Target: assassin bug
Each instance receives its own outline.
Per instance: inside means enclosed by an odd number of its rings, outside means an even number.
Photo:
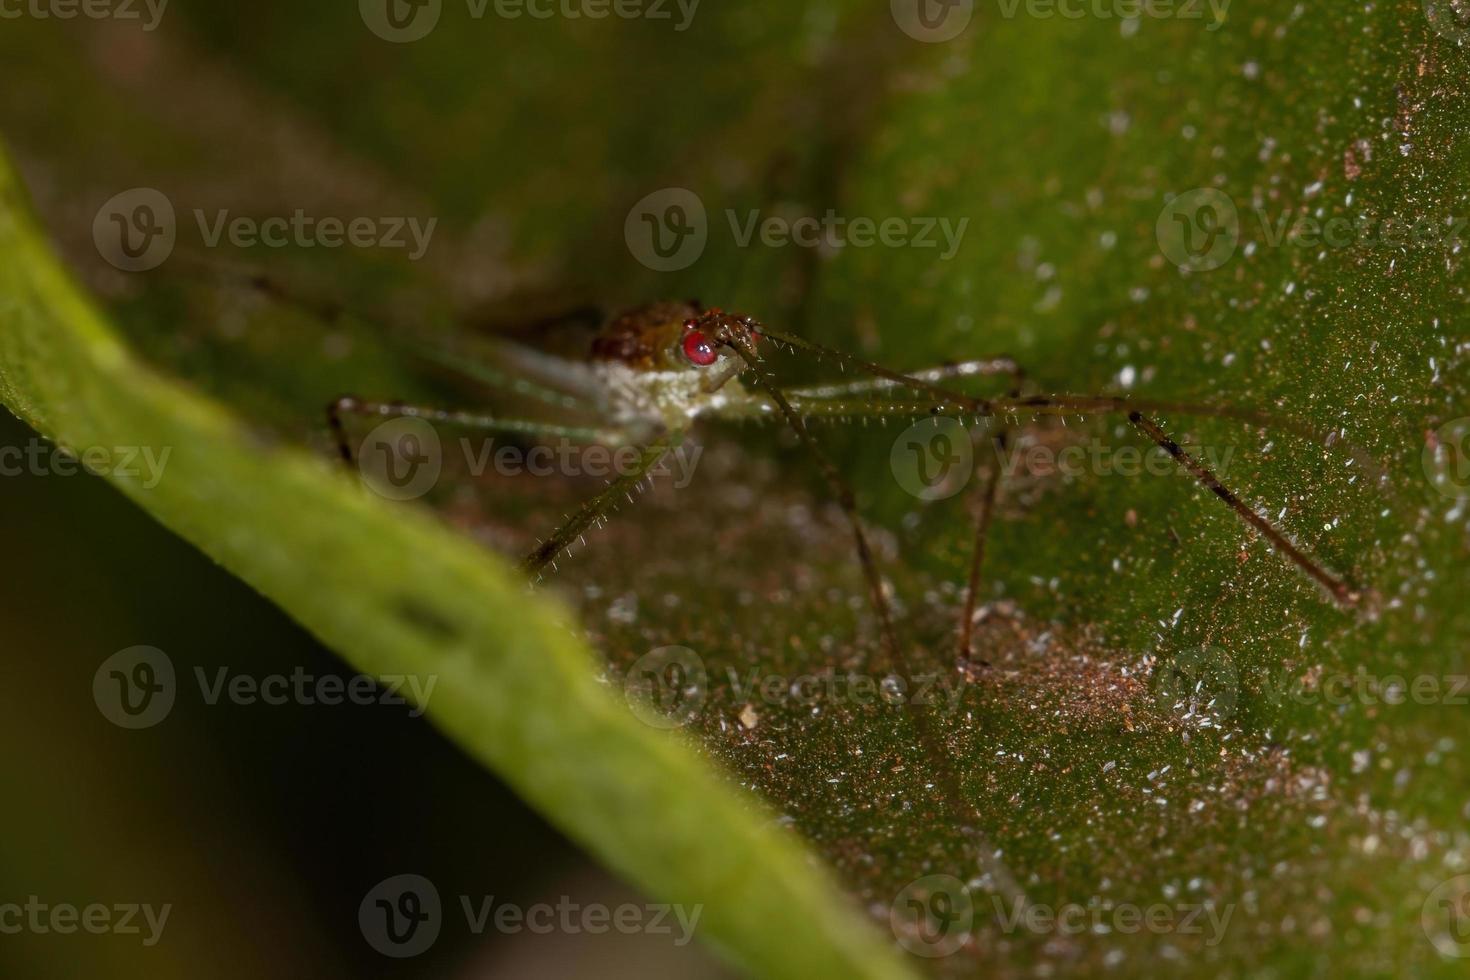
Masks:
[[[626,495],[701,419],[783,418],[813,458],[848,522],[888,655],[896,667],[905,665],[885,590],[849,484],[810,434],[807,419],[911,418],[956,415],[998,422],[995,440],[1003,445],[1009,426],[1022,414],[1064,416],[1120,414],[1204,487],[1220,499],[1342,608],[1357,606],[1363,594],[1323,566],[1223,484],[1207,466],[1178,445],[1153,416],[1163,413],[1217,417],[1304,430],[1254,411],[1099,396],[1021,394],[1023,371],[1010,357],[997,356],[905,373],[772,329],[752,318],[689,301],[650,303],[609,319],[593,340],[588,361],[575,362],[508,348],[513,373],[475,371],[479,378],[506,383],[544,403],[595,417],[595,425],[564,425],[341,396],[327,407],[328,422],[343,460],[354,461],[345,417],[413,418],[476,429],[639,446],[639,463],[576,510],[520,564],[528,576],[536,577]],[[856,381],[782,389],[769,372],[761,348],[769,346],[820,356],[865,375]],[[998,472],[983,481],[962,618],[958,628],[960,657],[967,658],[986,539],[1001,482]],[[983,374],[1009,377],[1013,388],[1004,398],[976,398],[943,383]]]
[[[1178,445],[1153,416],[1163,414],[1206,416],[1290,429],[1319,439],[1323,433],[1250,410],[1087,395],[1024,395],[1022,368],[1008,356],[982,358],[905,373],[770,328],[755,319],[692,302],[658,302],[614,316],[601,327],[584,361],[567,361],[508,346],[503,349],[510,370],[475,366],[478,379],[508,386],[550,407],[579,410],[596,421],[586,426],[563,425],[340,396],[327,407],[327,419],[343,461],[354,461],[346,417],[410,418],[493,431],[641,446],[637,466],[590,498],[522,561],[521,568],[532,580],[633,490],[694,425],[703,420],[781,419],[788,424],[821,471],[850,528],[889,669],[904,678],[920,677],[919,664],[898,639],[888,595],[848,482],[811,435],[807,419],[877,419],[964,416],[995,423],[992,439],[1001,450],[1021,415],[1121,415],[1258,533],[1342,608],[1359,606],[1364,594],[1320,564],[1226,486],[1206,465]],[[1024,901],[1024,893],[984,834],[985,818],[964,788],[938,718],[903,703],[935,774],[947,810],[970,838],[970,855],[1009,899]],[[1003,479],[998,467],[981,482],[970,563],[957,632],[957,666],[966,672],[975,661],[971,645],[987,537]],[[845,382],[784,388],[772,378],[763,350],[782,348],[830,360],[862,376]],[[975,376],[1008,377],[1011,387],[1004,397],[976,398],[948,385]],[[463,371],[465,363],[434,356]]]

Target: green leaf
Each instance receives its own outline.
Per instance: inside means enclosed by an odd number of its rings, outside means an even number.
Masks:
[[[811,461],[771,431],[711,432],[691,490],[661,488],[599,533],[557,579],[614,675],[663,645],[695,650],[710,680],[693,727],[706,751],[762,794],[809,839],[880,925],[913,880],[936,873],[965,879],[978,922],[965,953],[934,960],[939,972],[1128,972],[1426,973],[1458,966],[1434,946],[1449,928],[1434,895],[1470,865],[1461,678],[1470,673],[1470,540],[1459,460],[1468,416],[1465,245],[1444,239],[1470,211],[1469,60],[1435,0],[1319,8],[1241,0],[1200,17],[1118,16],[1126,4],[1086,4],[1086,17],[1037,16],[1042,5],[984,5],[957,39],[924,45],[898,31],[883,4],[770,2],[702,11],[684,34],[643,24],[470,21],[446,6],[445,26],[416,45],[385,47],[346,8],[263,5],[245,33],[224,8],[190,14],[193,29],[234,67],[202,94],[176,96],[199,51],[169,46],[123,96],[79,81],[67,104],[114,165],[104,180],[83,172],[71,136],[13,109],[29,153],[62,186],[46,207],[71,256],[97,266],[86,234],[95,206],[129,183],[161,187],[182,207],[441,216],[433,264],[306,250],[251,257],[367,309],[450,333],[453,313],[527,292],[610,305],[694,294],[902,369],[1005,350],[1024,361],[1036,391],[1098,392],[1260,411],[1335,435],[1331,441],[1168,411],[1166,430],[1224,462],[1224,480],[1321,562],[1371,595],[1361,608],[1343,611],[1208,493],[1178,475],[1126,475],[1148,444],[1120,418],[1026,425],[1016,436],[1027,453],[1084,452],[1076,474],[1027,468],[1009,483],[988,556],[978,664],[956,672],[952,632],[972,534],[963,497],[924,504],[894,478],[895,429],[820,433],[858,489],[893,587],[903,638],[955,698],[922,739],[912,717],[825,676],[878,679],[875,630],[845,530]],[[137,349],[283,439],[321,445],[317,406],[343,389],[405,399],[465,396],[396,362],[379,326],[358,320],[328,323],[187,286],[96,275]],[[739,247],[729,220],[827,212],[846,217],[969,220],[954,256],[925,247]],[[491,478],[431,498],[460,526],[514,550],[546,531],[586,487]],[[667,185],[694,189],[710,216],[710,246],[691,269],[660,275],[634,262],[621,236],[632,203]],[[1223,194],[1239,216],[1239,241],[1218,269],[1181,268],[1172,202],[1199,190]],[[1164,908],[1167,928],[1065,930],[1005,924],[1016,891],[1035,909]],[[208,113],[223,90],[251,121],[281,117],[331,145],[288,154],[252,140],[262,126],[211,127]],[[946,804],[942,755],[981,817],[965,828]],[[1349,223],[1344,241],[1279,237],[1298,220]],[[1384,241],[1384,225],[1429,222],[1439,241]],[[29,58],[82,57],[44,39],[18,52]],[[1179,918],[1206,903],[1223,924],[1186,929]],[[284,189],[258,177],[278,169],[300,177]],[[813,675],[816,695],[792,698],[791,685]],[[832,373],[833,364],[796,364],[795,375]]]

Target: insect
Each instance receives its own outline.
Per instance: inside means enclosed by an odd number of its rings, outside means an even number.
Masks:
[[[1304,427],[1248,410],[1135,400],[1109,395],[1022,395],[1024,375],[1018,363],[1005,355],[971,360],[905,373],[772,329],[752,317],[704,307],[694,300],[643,305],[606,320],[582,362],[512,350],[513,375],[491,374],[542,404],[577,410],[593,421],[586,425],[570,425],[342,396],[328,406],[327,419],[343,460],[355,460],[346,421],[352,415],[380,418],[413,418],[483,430],[640,447],[637,465],[582,505],[520,563],[525,574],[536,578],[644,478],[701,421],[782,418],[811,456],[845,515],[890,661],[895,668],[912,674],[896,635],[887,593],[849,484],[809,432],[808,419],[851,419],[965,416],[997,423],[993,437],[1002,447],[1021,414],[1073,416],[1119,414],[1268,541],[1279,554],[1318,584],[1330,600],[1345,608],[1357,606],[1363,593],[1322,565],[1222,483],[1208,467],[1177,444],[1153,416],[1161,414],[1203,415],[1299,429]],[[960,657],[967,660],[986,541],[1001,481],[998,471],[983,481],[957,642]],[[767,347],[818,356],[860,375],[839,383],[782,388],[767,367]],[[979,398],[950,386],[960,379],[984,375],[1008,377],[1012,387],[1005,397]]]
[[[639,446],[638,464],[585,502],[520,562],[523,571],[534,580],[572,543],[604,518],[695,426],[707,420],[783,419],[821,472],[850,529],[880,634],[887,672],[909,679],[922,675],[916,653],[899,642],[890,602],[850,485],[808,430],[808,419],[881,419],[959,416],[989,422],[995,447],[1002,450],[1022,415],[1080,416],[1120,415],[1271,544],[1280,555],[1317,584],[1328,599],[1346,610],[1360,605],[1365,594],[1316,560],[1230,489],[1207,466],[1176,443],[1154,416],[1169,414],[1208,416],[1289,429],[1319,439],[1325,434],[1251,410],[1150,401],[1103,395],[1024,395],[1025,374],[1013,358],[996,356],[903,372],[772,329],[753,318],[689,301],[652,303],[607,319],[580,361],[549,358],[508,346],[509,370],[475,371],[481,379],[503,384],[547,406],[581,411],[594,422],[578,426],[342,396],[327,406],[327,420],[344,462],[354,461],[347,417],[414,418],[477,429]],[[969,839],[968,854],[1012,900],[1025,897],[982,830],[987,820],[965,788],[938,718],[908,702],[904,704],[947,810]],[[1004,474],[999,467],[987,473],[979,488],[968,574],[956,631],[957,666],[965,672],[975,663],[972,639],[986,545]],[[769,369],[766,351],[773,349],[809,355],[840,365],[856,377],[833,383],[782,388]],[[1005,377],[1011,387],[1003,397],[975,397],[954,387],[962,380],[986,376]]]

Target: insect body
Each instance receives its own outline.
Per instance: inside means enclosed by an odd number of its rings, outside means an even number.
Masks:
[[[1232,510],[1343,608],[1358,604],[1360,593],[1320,564],[1230,490],[1209,469],[1174,442],[1152,415],[1162,412],[1213,416],[1260,424],[1284,424],[1251,411],[1128,400],[1112,396],[1022,395],[1022,371],[1009,357],[994,357],[903,373],[769,329],[750,318],[677,301],[640,307],[607,321],[592,344],[586,361],[570,362],[515,352],[513,374],[476,371],[479,378],[504,383],[546,404],[580,411],[592,421],[586,426],[543,423],[342,397],[328,408],[343,458],[353,459],[343,422],[344,413],[419,417],[476,428],[595,441],[616,441],[641,447],[638,465],[581,506],[521,563],[532,579],[629,493],[697,421],[777,417],[789,424],[822,472],[849,525],[876,616],[887,663],[870,665],[874,674],[922,675],[914,654],[898,641],[886,591],[850,487],[807,430],[808,418],[906,418],[951,415],[982,419],[993,423],[992,438],[1003,448],[1009,429],[1022,414],[1083,415],[1120,414]],[[995,851],[978,829],[985,820],[965,791],[934,718],[907,707],[953,819],[969,829],[976,860],[988,867]],[[964,669],[974,663],[971,641],[986,541],[1002,480],[998,469],[981,483],[969,573],[957,633],[957,663]],[[765,348],[778,348],[822,356],[858,373],[857,379],[792,389],[779,386],[765,367]],[[944,385],[980,374],[1011,378],[1009,395],[980,399]]]
[[[636,485],[700,419],[783,418],[815,460],[847,517],[889,652],[897,665],[902,659],[888,611],[888,602],[849,486],[812,437],[805,423],[812,418],[906,418],[953,415],[993,421],[1000,441],[1022,413],[1066,416],[1120,414],[1158,446],[1343,607],[1356,606],[1361,593],[1317,562],[1172,439],[1152,416],[1159,413],[1213,416],[1266,425],[1301,426],[1245,410],[1084,395],[1022,395],[1020,368],[1008,357],[992,357],[903,373],[769,329],[754,319],[691,302],[655,302],[608,319],[591,344],[585,361],[575,362],[514,350],[509,359],[512,374],[483,368],[472,373],[482,380],[504,383],[543,402],[580,413],[586,424],[554,423],[361,400],[347,395],[328,406],[329,421],[344,459],[353,459],[343,419],[346,414],[420,418],[480,429],[641,447],[639,464],[577,510],[521,564],[527,574],[538,575]],[[857,380],[787,389],[779,386],[767,370],[762,351],[767,346],[818,355],[859,373]],[[985,541],[999,487],[996,475],[982,489],[971,573],[959,635],[961,656],[968,656],[969,617],[973,611]],[[1012,392],[1003,398],[976,398],[944,384],[976,375],[1003,375],[1012,379]]]
[[[644,426],[678,433],[700,415],[727,414],[752,407],[749,394],[736,377],[745,365],[697,326],[702,311],[697,303],[659,303],[634,309],[610,320],[591,346],[592,370],[605,393],[604,409],[615,423],[631,427]],[[745,330],[745,340],[753,346],[753,330],[736,322],[736,327]]]

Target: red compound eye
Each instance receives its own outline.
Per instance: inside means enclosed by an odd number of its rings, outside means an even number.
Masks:
[[[691,363],[701,367],[713,364],[717,359],[717,353],[714,347],[703,333],[697,330],[688,330],[685,335],[682,342],[682,351]]]

